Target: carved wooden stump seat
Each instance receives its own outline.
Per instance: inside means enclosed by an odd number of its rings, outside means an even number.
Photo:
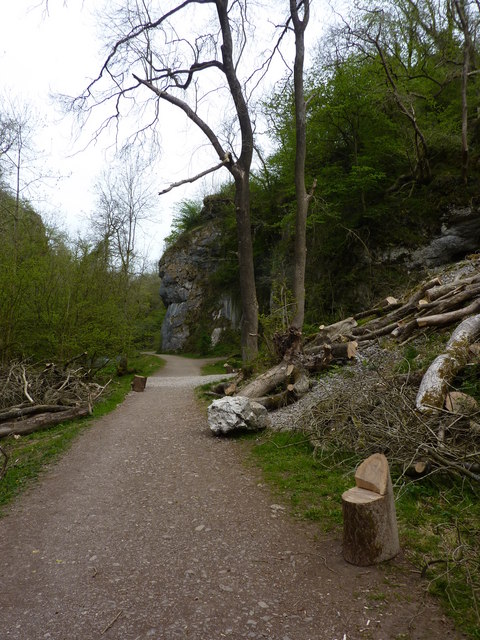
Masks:
[[[346,561],[357,566],[366,566],[378,563],[393,558],[400,550],[393,492],[387,458],[382,454],[373,454],[359,465],[355,475],[356,486],[344,492],[342,496],[342,506],[344,523],[343,536],[343,555]]]

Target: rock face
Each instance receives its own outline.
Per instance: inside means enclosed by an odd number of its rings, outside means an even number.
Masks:
[[[267,409],[262,405],[246,397],[240,396],[226,397],[213,401],[208,408],[208,420],[209,426],[213,434],[218,435],[226,435],[238,431],[257,431],[262,430],[270,426],[271,422]]]
[[[398,261],[403,262],[410,269],[437,267],[464,258],[467,254],[480,249],[480,212],[472,207],[452,208],[443,218],[440,235],[432,239],[428,244],[413,251],[405,247],[394,247],[380,256],[380,261],[394,262]]]
[[[208,317],[208,329],[213,346],[221,339],[221,335],[226,327],[237,327],[240,319],[236,306],[230,296],[212,292],[208,280],[218,267],[219,262],[218,243],[219,233],[212,220],[183,238],[181,242],[173,245],[166,250],[159,263],[159,273],[161,280],[160,295],[167,309],[162,328],[162,348],[165,352],[182,350],[198,327],[200,317]]]

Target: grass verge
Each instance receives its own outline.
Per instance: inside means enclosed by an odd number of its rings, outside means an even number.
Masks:
[[[473,488],[447,478],[425,480],[404,485],[397,493],[396,508],[402,547],[418,571],[424,587],[439,598],[446,612],[470,638],[480,640],[480,555],[480,502]],[[341,493],[354,484],[354,470],[359,459],[351,456],[323,453],[321,458],[314,455],[314,450],[304,435],[299,433],[270,433],[264,436],[249,435],[242,437],[243,444],[248,447],[250,463],[261,467],[265,479],[279,499],[286,503],[297,518],[316,521],[323,532],[335,531],[341,537],[342,524]],[[395,482],[395,469],[391,476]]]
[[[108,413],[121,403],[129,391],[132,378],[134,374],[149,375],[163,366],[164,362],[156,356],[142,355],[131,359],[130,363],[129,374],[121,377],[114,377],[112,370],[112,381],[108,388],[108,392],[94,407],[92,416],[67,422],[45,430],[17,438],[11,436],[2,440],[1,444],[9,458],[6,474],[0,482],[0,517],[4,512],[6,506],[22,491],[31,485],[45,468],[67,450],[77,435],[91,426],[92,420]],[[109,379],[107,370],[101,374],[105,378],[104,383]]]

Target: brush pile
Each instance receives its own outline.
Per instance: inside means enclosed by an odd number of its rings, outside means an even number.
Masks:
[[[88,415],[91,411],[94,402],[103,392],[107,385],[101,386],[89,379],[90,372],[82,366],[72,368],[67,365],[61,366],[49,363],[42,367],[22,362],[14,362],[0,369],[0,438],[12,435],[23,435],[58,424],[66,420]]]

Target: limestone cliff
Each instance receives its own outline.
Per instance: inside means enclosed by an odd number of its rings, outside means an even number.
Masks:
[[[162,351],[179,351],[186,348],[198,349],[198,344],[192,344],[206,335],[213,347],[220,339],[225,328],[236,328],[239,323],[239,312],[231,294],[215,291],[211,283],[211,277],[218,270],[220,256],[219,251],[219,241],[220,232],[215,225],[213,219],[197,229],[183,235],[180,240],[166,250],[159,263],[159,273],[161,280],[160,294],[167,309],[162,328]]]

